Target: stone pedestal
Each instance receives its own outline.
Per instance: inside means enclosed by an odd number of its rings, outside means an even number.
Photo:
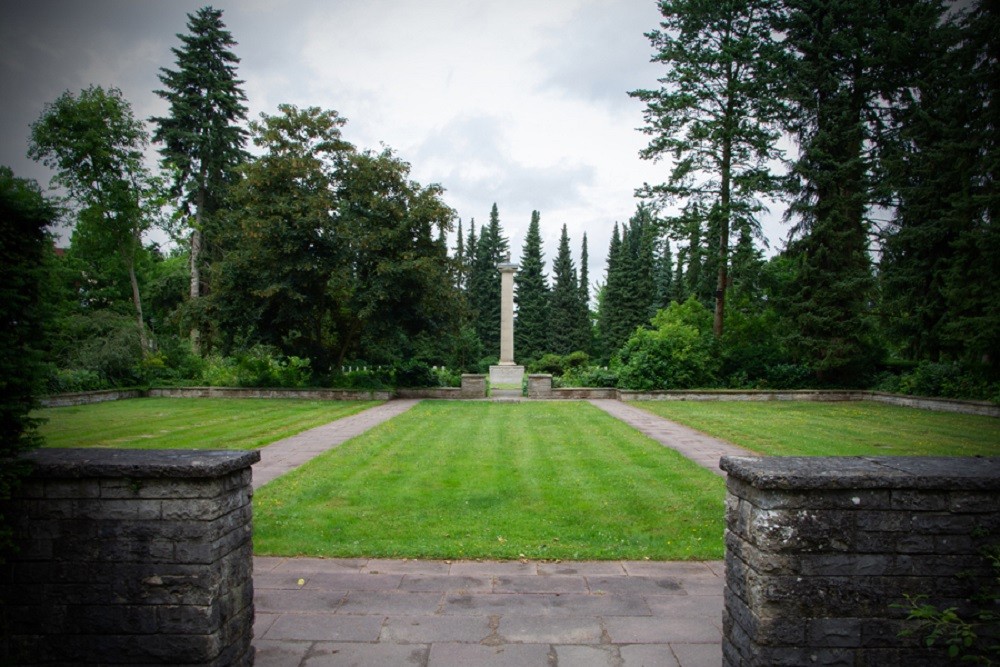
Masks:
[[[514,365],[495,365],[490,367],[490,384],[493,389],[499,386],[505,386],[516,385],[519,389],[522,384],[525,370],[524,366]]]

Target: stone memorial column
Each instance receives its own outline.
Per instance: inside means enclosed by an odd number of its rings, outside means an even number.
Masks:
[[[514,358],[514,290],[513,279],[518,265],[508,262],[497,265],[501,275],[501,308],[500,337],[500,353],[498,365],[490,366],[490,391],[492,396],[520,396],[525,367],[516,365]]]
[[[518,266],[510,263],[502,263],[497,266],[501,273],[501,313],[500,348],[499,365],[506,366],[514,366],[514,313],[513,304],[514,298],[513,279]]]

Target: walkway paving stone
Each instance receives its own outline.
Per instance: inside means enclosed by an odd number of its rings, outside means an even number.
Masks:
[[[586,667],[593,664],[603,667],[715,667],[721,663],[722,563],[633,561],[564,563],[337,559],[256,557],[255,562],[255,628],[256,666],[267,667],[328,665],[445,667],[449,666]]]
[[[261,460],[253,466],[253,488],[256,489],[323,453],[412,408],[419,400],[393,400],[361,412],[303,432],[276,442],[264,447],[260,450]]]
[[[713,473],[725,477],[725,473],[719,469],[719,461],[724,456],[754,456],[753,452],[679,424],[621,401],[610,399],[592,399],[590,403],[629,425],[663,445],[675,450]]]

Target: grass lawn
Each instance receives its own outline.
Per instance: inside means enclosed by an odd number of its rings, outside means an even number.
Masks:
[[[256,554],[355,557],[587,559],[717,559],[723,556],[724,481],[584,402],[499,403],[427,401],[255,491],[254,499],[254,540]]]
[[[938,456],[1000,456],[1000,418],[929,411],[868,402],[700,402],[644,401],[633,405],[764,455],[785,456],[921,455]]]
[[[104,447],[150,449],[224,449],[241,450],[258,448],[280,439],[358,412],[378,404],[378,402],[346,401],[316,401],[291,399],[143,398],[70,407],[49,408],[37,411],[32,415],[47,420],[40,430],[48,447]]]

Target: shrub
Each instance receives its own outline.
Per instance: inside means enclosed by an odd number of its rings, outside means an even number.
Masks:
[[[232,357],[222,357],[215,355],[206,358],[201,378],[204,383],[210,386],[268,387],[284,387],[288,388],[308,386],[312,381],[311,360],[293,356],[285,358],[279,351],[270,346],[256,345],[248,350],[238,353]]]
[[[410,359],[398,365],[395,370],[395,381],[397,387],[415,388],[416,387],[432,387],[439,386],[438,378],[427,364],[423,361]]]
[[[47,392],[53,394],[100,390],[110,388],[107,382],[97,372],[87,369],[56,369],[47,379]]]
[[[673,303],[668,308],[659,311],[652,321],[654,329],[638,329],[629,339],[615,358],[613,366],[619,375],[619,388],[638,390],[678,389],[711,386],[715,383],[720,364],[715,340],[711,330],[711,313],[693,298],[682,304]]]

